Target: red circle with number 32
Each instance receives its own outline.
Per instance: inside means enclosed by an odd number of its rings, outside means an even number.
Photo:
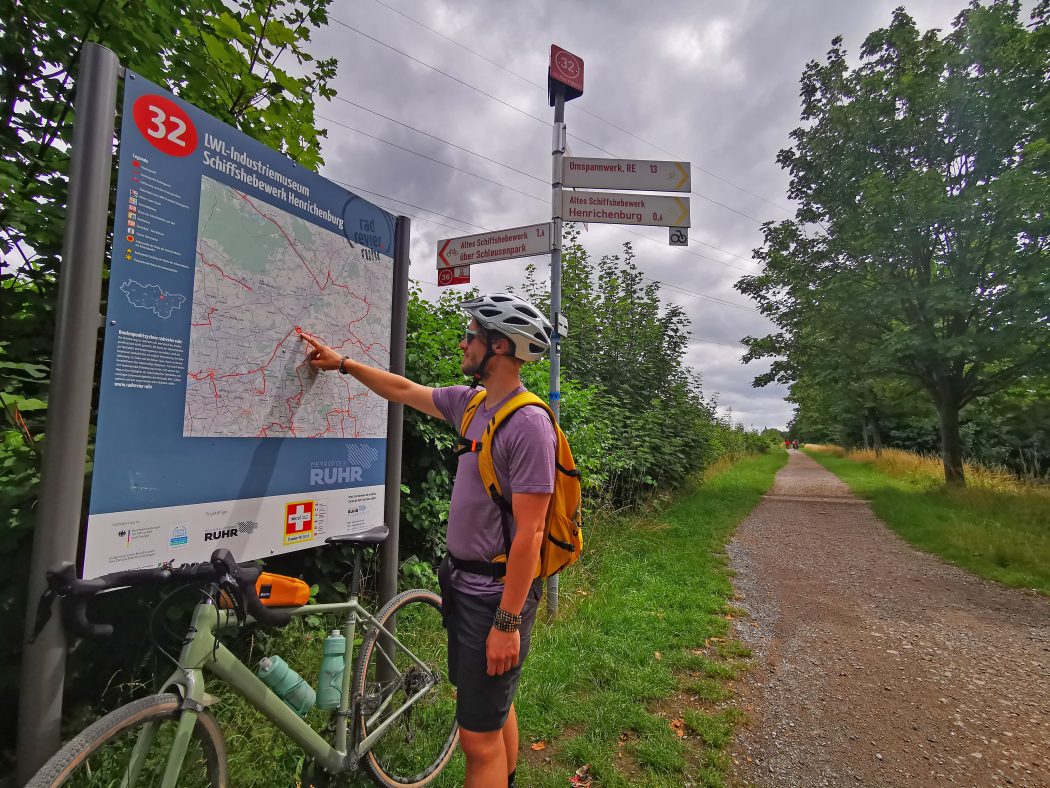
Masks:
[[[135,100],[132,110],[133,119],[137,128],[155,148],[168,155],[179,157],[190,155],[196,148],[198,141],[197,132],[191,120],[185,111],[169,98],[154,94],[146,94]]]

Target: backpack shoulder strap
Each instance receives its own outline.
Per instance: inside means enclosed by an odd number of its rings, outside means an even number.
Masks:
[[[538,405],[542,407],[550,414],[550,408],[536,395],[529,391],[524,391],[511,398],[493,415],[488,424],[480,442],[479,453],[479,470],[484,484],[491,497],[499,503],[503,500],[501,491],[495,471],[492,451],[494,444],[495,435],[502,425],[515,413],[522,408],[531,405]]]
[[[469,440],[464,436],[486,395],[486,391],[482,389],[474,394],[468,403],[461,418],[459,430],[459,437],[454,447],[454,456],[458,458],[461,454],[480,451],[481,443],[476,440]]]
[[[464,436],[474,416],[482,403],[486,399],[486,389],[479,389],[474,394],[468,403],[465,409],[461,420],[459,432],[460,436]]]

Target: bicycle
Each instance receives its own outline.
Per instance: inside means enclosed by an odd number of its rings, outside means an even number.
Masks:
[[[78,580],[71,564],[49,574],[50,587],[62,600],[61,612],[65,627],[82,636],[102,636],[112,633],[111,625],[91,623],[87,615],[87,600],[97,593],[127,586],[138,587],[181,580],[204,585],[193,611],[175,671],[155,695],[124,705],[93,723],[56,753],[27,784],[27,788],[58,786],[228,786],[229,780],[223,734],[209,707],[218,700],[205,691],[204,672],[212,673],[302,748],[311,765],[304,772],[303,785],[324,784],[331,777],[363,769],[379,786],[424,786],[431,783],[451,759],[460,735],[455,718],[455,691],[447,679],[446,637],[441,622],[441,597],[427,590],[413,589],[397,594],[374,617],[357,601],[361,570],[360,548],[381,542],[388,532],[385,526],[363,533],[326,541],[354,547],[353,573],[347,602],[287,608],[265,607],[255,591],[259,568],[251,564],[237,564],[228,550],[215,550],[209,563],[126,571],[90,580]],[[327,724],[333,740],[327,740],[216,638],[253,621],[278,628],[301,616],[345,614],[345,649],[338,704]],[[365,633],[355,659],[355,629],[360,619]]]

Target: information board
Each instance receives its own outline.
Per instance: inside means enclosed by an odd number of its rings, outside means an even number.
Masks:
[[[309,332],[346,355],[383,369],[389,366],[393,287],[394,217],[129,71],[126,80],[99,411],[83,572],[85,577],[164,563],[206,560],[216,547],[229,547],[239,561],[306,548],[383,522],[387,403],[349,376],[316,372],[309,366],[299,331]]]

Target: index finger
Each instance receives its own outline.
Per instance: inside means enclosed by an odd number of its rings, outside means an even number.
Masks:
[[[304,340],[310,344],[316,349],[320,349],[327,346],[325,344],[311,336],[311,335],[304,331],[301,331],[299,334],[300,338]]]

